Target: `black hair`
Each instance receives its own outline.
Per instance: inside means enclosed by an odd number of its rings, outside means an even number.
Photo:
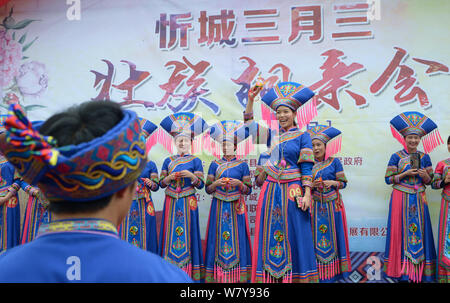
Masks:
[[[447,141],[447,144],[450,144],[450,134]]]
[[[88,101],[74,106],[63,112],[52,116],[44,122],[39,130],[41,134],[55,138],[58,147],[69,145],[77,145],[84,142],[88,142],[103,135],[117,124],[123,119],[124,114],[119,104],[109,101]],[[62,201],[54,202],[50,201],[49,210],[54,213],[74,214],[81,213],[86,213],[98,211],[104,208],[110,203],[112,195],[100,199],[83,202],[76,202]]]

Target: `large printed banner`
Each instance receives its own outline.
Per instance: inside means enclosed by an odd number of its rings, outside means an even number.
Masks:
[[[200,114],[211,125],[219,120],[241,119],[247,100],[248,89],[259,76],[267,80],[266,89],[281,81],[294,81],[309,86],[317,95],[318,115],[311,124],[331,124],[343,132],[343,146],[340,156],[349,184],[342,192],[347,215],[351,251],[384,251],[389,200],[391,188],[384,183],[385,168],[391,154],[402,148],[390,135],[389,120],[402,111],[420,111],[437,122],[444,141],[450,133],[449,78],[449,48],[448,37],[450,1],[393,0],[285,1],[126,0],[95,1],[91,0],[12,0],[0,7],[0,89],[1,111],[5,113],[8,104],[19,102],[33,120],[41,120],[74,104],[89,100],[113,100],[157,124],[168,114],[184,111]],[[437,233],[440,192],[427,188],[427,194],[435,238]],[[201,231],[204,239],[211,199],[203,190],[198,192]],[[259,190],[255,187],[246,200],[252,233]],[[148,155],[160,169],[163,161],[170,154],[160,145],[155,145]],[[430,154],[433,164],[448,156],[446,145],[441,145]],[[245,158],[254,173],[258,153],[265,149],[261,147]],[[153,194],[156,211],[162,211],[164,191]],[[208,152],[199,155],[203,161],[205,174],[213,158]],[[261,117],[260,103],[255,104],[255,118]]]

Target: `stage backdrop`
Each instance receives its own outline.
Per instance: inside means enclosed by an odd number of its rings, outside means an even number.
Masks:
[[[247,100],[247,90],[259,75],[269,80],[268,86],[281,81],[296,81],[308,86],[318,95],[318,115],[313,123],[325,124],[329,123],[343,132],[343,144],[340,156],[349,182],[342,194],[347,214],[351,251],[384,251],[389,198],[392,189],[384,183],[385,168],[391,154],[401,149],[400,144],[390,135],[389,120],[402,111],[420,111],[437,122],[444,141],[450,133],[449,78],[448,37],[450,2],[412,0],[342,1],[262,1],[96,0],[11,0],[0,8],[0,97],[3,114],[8,104],[17,102],[23,105],[32,120],[42,120],[57,112],[82,101],[111,99],[157,124],[168,114],[183,111],[199,113],[210,125],[223,119],[241,119]],[[440,193],[428,187],[427,192],[435,238],[437,233]],[[204,239],[211,199],[203,190],[198,193],[201,230]],[[148,155],[160,169],[163,161],[170,154],[157,144]],[[252,233],[259,190],[255,188],[247,200]],[[434,165],[448,155],[446,145],[441,145],[430,154]],[[154,196],[156,210],[161,212],[164,192],[160,190]],[[207,153],[199,154],[204,163],[205,174],[213,157]],[[246,158],[253,173],[255,169],[257,153]],[[254,116],[261,117],[261,111],[257,102]]]

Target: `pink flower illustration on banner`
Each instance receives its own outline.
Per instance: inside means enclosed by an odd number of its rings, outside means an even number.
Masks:
[[[19,90],[21,94],[25,96],[40,97],[44,94],[47,89],[48,85],[48,76],[46,68],[44,64],[36,61],[32,61],[23,64],[20,66],[19,73],[16,77],[16,82]]]
[[[11,34],[4,30],[0,30],[0,88],[4,88],[10,84],[19,71],[20,62],[22,59],[22,48],[21,44],[13,40]]]
[[[16,20],[13,16],[14,9],[11,7],[8,15],[0,22],[0,112],[7,111],[10,104],[20,103],[26,112],[46,107],[39,104],[24,104],[25,97],[40,97],[47,90],[48,84],[48,78],[47,71],[44,64],[39,62],[34,61],[25,63],[23,61],[30,58],[24,54],[34,43],[39,38],[37,37],[31,40],[27,36],[28,33],[22,31],[32,23],[39,20],[30,19]]]

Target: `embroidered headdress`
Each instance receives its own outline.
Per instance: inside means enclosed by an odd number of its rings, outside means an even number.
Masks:
[[[236,155],[238,158],[247,155],[252,151],[254,147],[250,139],[248,140],[250,134],[249,129],[243,122],[234,120],[223,120],[211,126],[207,134],[215,141],[210,141],[210,149],[212,153],[215,157],[220,157],[221,146],[224,141],[229,141],[234,142],[237,146]],[[214,143],[217,142],[218,144]]]
[[[307,132],[310,134],[311,140],[317,139],[323,142],[326,146],[325,159],[338,153],[341,151],[341,147],[342,141],[341,131],[331,126],[323,125],[315,125],[308,128]]]
[[[429,153],[430,152],[439,145],[444,143],[437,128],[437,125],[429,118],[423,114],[419,112],[413,111],[408,112],[404,112],[394,117],[390,122],[391,131],[394,137],[406,148],[405,136],[415,134],[421,137],[421,139],[425,153]]]
[[[141,132],[139,120],[133,111],[123,110],[124,118],[102,136],[81,144],[58,147],[56,140],[50,136],[45,136],[39,133],[40,123],[31,123],[27,118],[19,105],[15,104],[10,106],[10,111],[5,123],[6,134],[0,142],[0,146],[9,162],[13,164],[26,182],[39,187],[50,201],[66,201],[81,202],[99,199],[110,195],[127,186],[136,180],[147,163],[146,154],[145,139]]]
[[[317,114],[317,110],[314,98],[314,92],[307,87],[301,84],[293,82],[280,82],[268,91],[261,99],[265,105],[261,106],[263,119],[269,125],[272,123],[269,121],[277,120],[274,114],[268,110],[269,107],[272,111],[276,111],[279,106],[285,106],[297,112],[297,122],[300,128],[308,124]]]
[[[158,143],[157,140],[157,132],[154,132],[157,130],[158,126],[146,119],[139,117],[140,125],[141,125],[142,133],[144,136],[146,140],[147,151],[150,151],[152,147]]]
[[[160,123],[161,128],[158,137],[158,142],[162,144],[165,149],[173,154],[173,148],[172,139],[166,135],[168,134],[174,138],[176,138],[179,136],[185,136],[189,138],[194,141],[192,148],[194,154],[202,150],[202,140],[198,139],[194,140],[194,138],[202,134],[208,127],[207,123],[199,116],[193,113],[187,112],[180,112],[178,113],[172,114],[164,118]]]

